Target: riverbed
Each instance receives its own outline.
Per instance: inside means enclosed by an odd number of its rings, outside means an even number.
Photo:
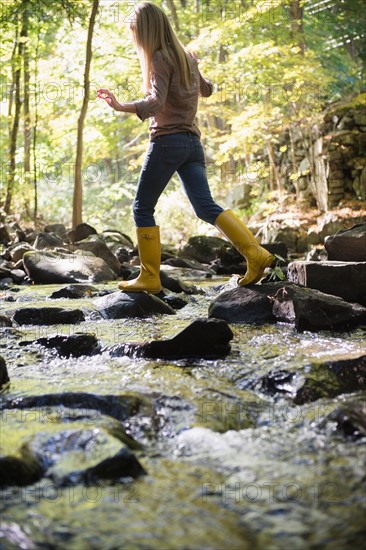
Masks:
[[[11,383],[1,393],[2,401],[54,394],[83,393],[134,399],[141,403],[137,413],[118,420],[127,435],[139,444],[133,452],[147,473],[143,476],[92,485],[78,484],[61,487],[48,478],[24,487],[3,487],[1,497],[3,540],[1,548],[110,549],[157,549],[161,550],[236,549],[285,550],[362,548],[365,534],[365,438],[351,438],[338,431],[332,413],[346,402],[365,399],[365,391],[294,405],[290,393],[268,395],[260,381],[269,373],[284,370],[296,373],[300,381],[310,364],[366,355],[366,330],[361,328],[341,333],[297,333],[293,325],[281,323],[261,325],[235,324],[230,326],[234,335],[227,358],[213,360],[183,359],[172,361],[111,357],[107,349],[112,344],[170,338],[198,317],[207,317],[208,308],[224,279],[188,281],[202,287],[204,294],[190,296],[190,303],[173,316],[157,316],[147,319],[104,320],[97,315],[91,298],[49,301],[48,296],[63,285],[17,287],[1,292],[0,313],[8,313],[19,307],[53,305],[83,309],[87,320],[77,325],[2,327],[0,353],[6,361]],[[109,444],[113,449],[113,438],[103,441],[102,427],[112,420],[110,415],[82,406],[70,408],[60,405],[4,410],[2,416],[1,442],[3,454],[9,454],[32,438],[56,434],[61,428],[71,430],[88,427],[100,441],[100,457]],[[71,335],[77,332],[94,333],[101,345],[101,353],[91,357],[65,358],[34,343],[37,338],[58,334]],[[92,285],[103,291],[115,290],[115,284]],[[84,460],[76,455],[67,460]]]

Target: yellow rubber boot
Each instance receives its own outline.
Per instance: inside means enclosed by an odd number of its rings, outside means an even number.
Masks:
[[[137,278],[129,281],[122,281],[118,284],[118,288],[126,292],[143,291],[153,293],[159,293],[161,289],[160,274],[160,268],[161,252],[159,226],[151,227],[137,227],[136,229],[140,262],[140,273]]]
[[[266,267],[270,267],[275,257],[262,247],[261,247],[253,235],[249,230],[237,217],[232,210],[227,209],[220,214],[215,221],[215,225],[221,232],[242,255],[245,259],[247,264],[247,270],[244,276],[238,280],[238,285],[243,286],[253,284],[260,280]]]

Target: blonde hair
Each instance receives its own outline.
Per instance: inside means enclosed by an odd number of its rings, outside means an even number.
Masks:
[[[140,59],[145,92],[150,91],[150,75],[152,60],[154,55],[157,50],[161,50],[164,57],[172,63],[175,69],[179,71],[181,82],[187,89],[191,83],[191,72],[188,59],[189,53],[179,40],[176,35],[165,12],[159,7],[151,2],[143,2],[134,7],[134,15],[133,20],[128,24]]]

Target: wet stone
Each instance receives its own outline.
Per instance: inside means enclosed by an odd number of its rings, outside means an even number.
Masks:
[[[6,384],[10,381],[5,360],[1,355],[0,358],[0,389]]]
[[[74,357],[89,356],[97,354],[100,350],[100,346],[96,337],[94,334],[75,334],[70,336],[65,336],[57,335],[53,337],[37,339],[35,342],[47,348],[55,349],[61,357]]]
[[[209,306],[209,317],[214,318],[223,319],[230,323],[258,323],[275,322],[276,319],[272,311],[272,302],[269,297],[274,292],[283,287],[283,283],[269,283],[264,285],[253,285],[245,287],[238,287],[220,294]]]
[[[175,314],[175,310],[156,296],[143,292],[124,292],[118,291],[95,300],[94,303],[103,318],[108,319],[134,318],[145,318],[159,314]]]
[[[111,356],[120,356],[127,355],[133,357],[140,357],[154,359],[207,358],[212,358],[225,357],[231,350],[229,342],[233,339],[233,334],[230,328],[225,321],[216,319],[197,319],[171,339],[158,341],[153,341],[141,344],[122,344],[114,346],[110,349]]]
[[[77,324],[85,320],[84,313],[78,309],[67,309],[55,307],[46,307],[34,308],[23,308],[16,310],[13,316],[13,321],[19,325],[45,325],[68,324]]]
[[[325,247],[327,251],[329,260],[362,262],[366,262],[366,223],[358,224],[347,230],[340,230],[334,235],[330,236],[325,239]]]
[[[88,297],[94,293],[96,293],[99,291],[91,285],[73,284],[56,291],[55,291],[50,295],[50,299],[59,299],[63,298],[72,299],[78,299]]]
[[[342,330],[353,326],[357,326],[366,324],[366,308],[356,303],[349,303],[339,297],[334,296],[312,289],[296,285],[292,283],[285,283],[271,298],[273,301],[273,312],[276,318],[280,321],[295,323],[295,327],[299,332],[308,331],[331,330]]]

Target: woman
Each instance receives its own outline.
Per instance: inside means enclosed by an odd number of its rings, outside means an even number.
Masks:
[[[142,121],[150,117],[150,145],[140,175],[133,207],[141,268],[138,277],[130,281],[122,281],[117,286],[124,291],[145,291],[156,294],[161,290],[160,275],[160,235],[153,214],[158,200],[176,170],[197,216],[210,224],[215,225],[246,259],[247,273],[237,281],[240,286],[256,283],[262,276],[265,268],[271,265],[273,256],[259,245],[255,238],[229,208],[225,210],[215,203],[211,195],[207,179],[204,154],[200,139],[200,132],[195,122],[199,95],[206,97],[212,95],[213,85],[199,73],[197,59],[179,41],[164,11],[153,3],[144,2],[135,6],[134,18],[129,25],[131,33],[140,61],[146,95],[142,100],[121,104],[108,89],[98,89],[98,95],[117,111],[136,114]]]

